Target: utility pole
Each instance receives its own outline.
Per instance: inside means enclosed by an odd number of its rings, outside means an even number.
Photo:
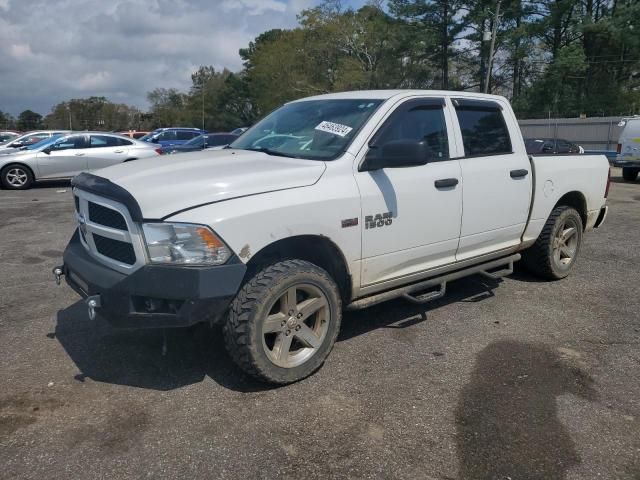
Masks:
[[[205,113],[204,109],[205,99],[205,85],[204,78],[203,78],[201,86],[202,94],[201,98],[202,102],[202,130],[205,130]]]
[[[484,88],[484,93],[488,93],[492,70],[492,65],[494,54],[495,43],[496,39],[498,26],[500,18],[500,12],[501,0],[497,0],[496,4],[496,8],[491,35],[491,41],[490,45],[488,62],[486,78]]]

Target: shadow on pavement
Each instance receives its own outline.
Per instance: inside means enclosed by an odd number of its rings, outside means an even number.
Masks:
[[[204,324],[182,329],[154,330],[127,330],[115,329],[99,317],[93,322],[89,320],[85,303],[79,301],[58,312],[55,333],[49,335],[58,339],[81,373],[75,377],[79,381],[89,378],[95,381],[166,391],[199,382],[207,376],[226,388],[237,391],[258,391],[274,388],[256,381],[240,372],[227,354],[219,327],[210,328]],[[472,277],[452,283],[447,294],[441,299],[420,307],[401,300],[389,302],[360,311],[344,313],[342,328],[338,341],[343,341],[379,328],[405,328],[427,320],[426,310],[459,301],[474,302],[491,297],[498,282],[478,277]],[[166,335],[167,347],[166,355],[162,355],[163,335]]]
[[[490,344],[478,354],[471,380],[463,389],[456,412],[457,442],[461,478],[469,480],[478,479],[519,479],[562,480],[572,466],[581,462],[573,441],[558,417],[556,397],[569,393],[591,401],[595,400],[596,396],[591,377],[566,361],[554,350],[544,345],[512,341],[501,341]]]

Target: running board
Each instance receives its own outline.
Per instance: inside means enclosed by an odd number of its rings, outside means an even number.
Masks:
[[[496,280],[508,275],[512,274],[514,270],[514,263],[512,260],[505,268],[491,272],[487,271],[480,271],[479,273],[486,277],[491,279]]]
[[[356,300],[345,307],[348,310],[356,310],[366,308],[396,298],[402,297],[414,303],[423,304],[441,298],[446,293],[446,283],[455,280],[478,273],[493,279],[500,278],[513,272],[513,263],[521,259],[521,254],[515,254],[510,256],[477,265],[447,274],[439,276],[420,282]],[[413,293],[433,287],[438,285],[441,287],[438,291],[430,292],[420,295],[412,295]],[[490,270],[502,267],[502,269],[495,271]]]
[[[441,298],[445,295],[446,291],[446,282],[441,282],[439,290],[435,291],[428,292],[420,295],[415,296],[410,293],[405,293],[402,295],[406,300],[416,304],[424,304]]]

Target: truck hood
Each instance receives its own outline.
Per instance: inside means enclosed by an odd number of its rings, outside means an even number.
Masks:
[[[219,151],[203,151],[156,157],[124,163],[93,172],[97,176],[105,178],[128,191],[138,203],[144,218],[161,219],[179,211],[221,201],[280,190],[309,186],[317,182],[326,168],[324,162],[272,156],[260,152],[227,149]]]

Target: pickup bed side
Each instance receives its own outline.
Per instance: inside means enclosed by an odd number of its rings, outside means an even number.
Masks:
[[[530,157],[534,175],[533,198],[529,221],[522,238],[523,243],[522,247],[526,248],[537,239],[552,210],[562,199],[566,199],[564,204],[576,207],[582,218],[585,231],[593,228],[601,209],[605,203],[605,193],[609,167],[605,157],[601,155],[559,155],[557,156],[534,156]]]

